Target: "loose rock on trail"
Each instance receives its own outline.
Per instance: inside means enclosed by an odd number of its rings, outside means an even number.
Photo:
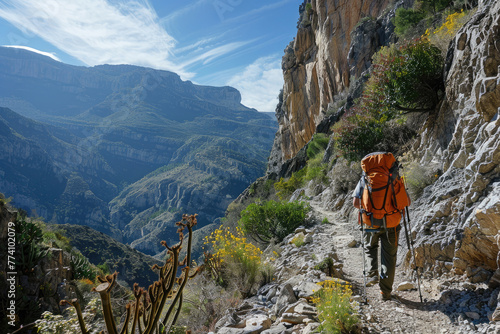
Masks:
[[[399,241],[398,261],[394,286],[394,293],[397,297],[389,301],[382,301],[378,285],[366,287],[366,299],[363,281],[363,257],[361,243],[361,233],[355,220],[349,219],[339,211],[335,212],[325,209],[324,203],[311,201],[312,211],[307,220],[317,222],[309,227],[299,228],[281,243],[270,247],[278,255],[274,263],[276,280],[260,288],[256,295],[243,301],[239,307],[229,310],[226,314],[216,325],[215,332],[221,334],[277,334],[282,333],[293,334],[310,334],[318,330],[319,322],[317,311],[310,298],[319,287],[318,283],[335,277],[349,281],[353,287],[353,300],[357,302],[360,321],[357,333],[415,333],[419,334],[464,333],[500,333],[500,325],[489,321],[498,305],[498,293],[500,289],[493,290],[481,285],[465,282],[463,278],[458,276],[446,276],[435,278],[421,278],[422,303],[412,271],[404,268],[403,261],[407,252],[402,230]],[[318,269],[318,265],[326,259],[331,259],[333,272],[326,273]],[[304,238],[304,245],[299,247],[290,242],[297,234]],[[321,223],[326,218],[329,223]],[[396,291],[399,287],[405,291]]]
[[[402,260],[407,252],[405,241],[403,237],[405,230],[401,230],[400,235],[396,276],[392,292],[398,297],[390,301],[382,301],[378,285],[366,288],[367,303],[363,303],[363,260],[362,247],[360,241],[361,235],[357,223],[337,213],[325,210],[313,202],[312,206],[320,217],[326,217],[331,224],[322,225],[323,233],[332,236],[331,241],[323,240],[336,248],[340,261],[343,261],[343,269],[347,280],[352,282],[355,289],[354,293],[359,295],[363,333],[500,333],[500,326],[490,322],[488,318],[495,309],[497,305],[498,290],[489,289],[485,286],[476,286],[463,281],[463,277],[455,277],[451,276],[431,279],[420,278],[420,283],[423,302],[420,301],[417,281],[412,276],[413,271],[403,268]],[[414,288],[403,291],[397,291],[398,286],[408,282],[412,284]],[[348,247],[351,240],[357,240],[356,247]]]

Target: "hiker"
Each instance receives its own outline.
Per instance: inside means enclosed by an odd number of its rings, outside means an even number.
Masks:
[[[364,173],[353,192],[353,206],[359,209],[359,221],[363,229],[362,240],[368,267],[366,286],[372,286],[379,283],[383,300],[390,300],[395,274],[397,256],[399,232],[401,228],[400,224],[404,208],[409,205],[409,198],[404,187],[403,182],[399,176],[397,163],[392,153],[378,152],[369,154],[362,159],[361,164]],[[381,245],[381,261],[380,272],[378,265],[378,255],[379,241]]]

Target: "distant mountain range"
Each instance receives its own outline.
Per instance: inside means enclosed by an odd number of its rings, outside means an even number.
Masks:
[[[235,88],[201,86],[182,80],[175,73],[128,65],[106,65],[91,67],[71,66],[25,50],[0,47],[0,192],[12,197],[15,205],[55,223],[66,223],[90,226],[149,254],[155,255],[161,250],[159,240],[177,240],[174,223],[180,219],[182,213],[198,213],[200,228],[223,216],[227,205],[252,182],[263,174],[277,127],[276,121],[270,115],[242,106],[240,93]]]

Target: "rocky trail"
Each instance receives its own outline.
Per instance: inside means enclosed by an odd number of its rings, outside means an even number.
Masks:
[[[363,256],[360,241],[361,233],[354,221],[350,221],[340,213],[325,210],[321,204],[313,201],[311,205],[313,209],[312,219],[319,222],[310,229],[299,228],[281,244],[274,246],[273,250],[280,255],[275,262],[277,280],[261,288],[257,295],[244,301],[237,309],[229,310],[227,314],[216,326],[215,333],[248,334],[313,333],[319,325],[316,310],[309,298],[318,287],[317,283],[328,279],[327,274],[314,268],[319,263],[327,257],[334,259],[335,272],[333,275],[351,282],[353,286],[353,299],[359,302],[360,333],[434,333],[500,333],[500,325],[489,320],[497,307],[499,289],[494,290],[484,286],[469,283],[457,276],[421,279],[421,291],[424,302],[420,302],[419,294],[416,283],[403,267],[403,258],[406,253],[406,242],[403,238],[404,230],[400,235],[398,261],[394,290],[397,300],[382,301],[378,285],[366,288],[367,303],[363,295]],[[301,233],[305,235],[305,245],[298,247],[289,242],[294,236]],[[405,286],[408,281],[415,284],[403,291],[397,291],[399,286]],[[320,223],[326,217],[329,223],[324,224]]]
[[[382,302],[378,285],[366,288],[367,303],[360,302],[360,312],[362,320],[363,331],[370,333],[500,333],[500,326],[490,325],[486,315],[483,311],[488,304],[494,309],[497,304],[498,291],[488,290],[486,286],[479,288],[453,277],[437,279],[421,279],[420,283],[423,302],[420,302],[417,282],[403,270],[402,258],[407,251],[403,228],[400,233],[398,264],[394,286],[394,293],[398,299]],[[323,233],[333,235],[331,241],[324,240],[335,247],[339,258],[343,263],[343,269],[346,279],[354,284],[356,294],[363,296],[363,256],[361,246],[359,242],[361,235],[356,223],[349,221],[337,213],[327,211],[312,203],[315,211],[321,216],[326,217],[333,224],[325,225]],[[397,291],[398,286],[404,287],[406,282],[411,282],[415,288],[404,291]],[[353,240],[359,241],[356,247],[350,247]]]

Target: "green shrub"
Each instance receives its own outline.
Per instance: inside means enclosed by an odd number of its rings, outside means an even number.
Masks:
[[[391,121],[396,119],[404,122],[403,114],[414,112],[428,112],[434,110],[438,103],[443,89],[442,72],[443,60],[440,50],[425,39],[416,39],[399,46],[384,47],[374,56],[371,75],[365,86],[362,95],[343,117],[333,128],[335,144],[338,152],[350,161],[355,161],[375,149],[381,149],[379,145],[387,135]],[[400,130],[406,130],[402,126]]]
[[[312,159],[308,160],[307,165],[305,169],[305,175],[304,180],[308,181],[313,180],[317,181],[318,183],[322,183],[328,186],[327,170],[328,164],[322,162],[323,158],[322,155],[318,155]]]
[[[303,234],[299,234],[292,238],[291,243],[295,245],[296,247],[300,247],[304,245],[305,243],[305,238]]]
[[[327,164],[323,163],[323,157],[325,150],[327,147],[330,139],[326,134],[322,133],[316,133],[308,144],[306,153],[308,158],[306,168],[304,168],[304,181],[315,180],[322,183],[327,184],[328,180],[326,176],[327,172]]]
[[[379,120],[374,116],[369,114],[369,109],[358,106],[353,106],[340,121],[335,124],[333,128],[335,140],[335,148],[344,158],[351,162],[358,160],[369,152],[373,151],[374,146],[382,140],[384,133],[384,120]]]
[[[245,234],[252,236],[256,240],[261,242],[268,243],[273,239],[280,243],[287,235],[291,233],[299,226],[303,224],[307,213],[311,209],[305,202],[278,202],[270,200],[263,203],[252,203],[242,212],[240,221],[238,222]]]
[[[321,223],[324,224],[329,224],[330,223],[327,217],[324,217],[324,218]]]
[[[71,259],[70,263],[74,274],[74,279],[88,279],[94,281],[97,275],[97,272],[92,265],[85,256],[78,252],[74,251],[71,255]]]
[[[41,259],[47,255],[48,251],[47,247],[41,245],[43,238],[43,234],[42,230],[36,222],[28,221],[26,217],[22,216],[18,218],[16,226],[17,230],[16,237],[19,247],[15,250],[20,254],[15,258],[18,260],[17,264],[23,273],[31,273],[34,267]]]
[[[108,263],[101,263],[103,264],[98,264],[97,267],[101,271],[103,275],[107,275],[111,273]]]
[[[451,0],[421,0],[415,2],[415,7],[420,10],[426,13],[432,14],[432,15],[445,9],[450,5]]]
[[[320,153],[324,152],[329,142],[329,138],[326,134],[322,133],[316,133],[315,135],[314,133],[312,140],[308,143],[307,150],[307,155],[308,159],[312,159],[314,158]]]
[[[408,34],[408,32],[422,20],[426,17],[424,12],[412,9],[406,9],[401,7],[396,10],[395,21],[394,20],[395,28],[395,32],[399,37],[403,37]]]
[[[276,194],[280,200],[282,200],[288,197],[296,190],[301,187],[304,183],[307,172],[307,168],[303,168],[303,169],[292,174],[292,176],[287,180],[281,177],[279,181],[274,184],[275,191],[276,189]]]
[[[424,39],[417,39],[406,43],[399,48],[383,48],[375,57],[374,62],[379,68],[377,73],[381,78],[376,78],[378,89],[380,89],[388,105],[388,119],[392,117],[396,111],[408,112],[423,111],[429,111],[435,108],[439,101],[439,97],[438,92],[443,91],[442,67],[443,69],[444,60],[439,49]]]
[[[312,5],[311,3],[307,3],[305,7],[305,11],[307,15],[310,15],[312,12]]]

